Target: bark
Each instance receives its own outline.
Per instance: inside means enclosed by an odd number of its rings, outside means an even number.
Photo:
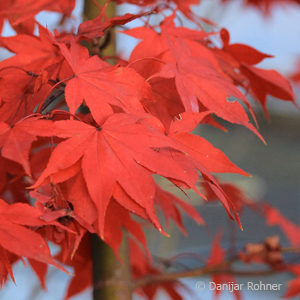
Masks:
[[[122,263],[116,258],[110,247],[101,240],[98,236],[94,235],[92,238],[92,247],[93,269],[93,279],[94,283],[93,290],[93,300],[132,300],[132,285],[130,268],[127,238],[124,239],[119,252],[122,260]]]

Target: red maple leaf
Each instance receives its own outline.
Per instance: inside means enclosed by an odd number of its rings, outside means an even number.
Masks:
[[[4,122],[0,122],[0,144],[1,152],[2,156],[6,158],[14,161],[22,165],[25,171],[28,175],[32,175],[31,174],[29,163],[29,154],[31,147],[32,143],[37,139],[37,135],[42,136],[52,136],[51,127],[53,127],[52,121],[31,119],[27,119],[11,127]]]
[[[127,194],[142,207],[146,209],[148,215],[158,229],[162,230],[154,211],[153,204],[155,192],[155,185],[151,174],[154,173],[184,182],[191,187],[195,187],[195,182],[197,178],[193,178],[185,172],[181,165],[177,165],[174,160],[156,150],[162,148],[173,147],[177,146],[159,130],[143,120],[143,118],[127,114],[114,114],[108,118],[104,124],[96,127],[77,121],[59,121],[55,122],[56,131],[55,135],[65,138],[70,137],[65,141],[60,143],[54,150],[49,160],[47,167],[33,187],[39,186],[48,178],[63,170],[67,170],[80,160],[84,177],[90,194],[98,209],[99,229],[103,235],[104,218],[109,201],[114,192],[115,184],[118,182]],[[138,137],[140,143],[135,143]],[[70,177],[75,173],[71,172]],[[140,188],[135,184],[139,183]]]
[[[39,218],[42,215],[40,211],[26,204],[19,203],[11,205],[6,204],[1,198],[0,201],[0,214],[1,218],[0,223],[0,246],[6,250],[22,257],[23,256],[49,264],[51,264],[63,270],[66,270],[56,262],[51,256],[49,248],[43,237],[39,234],[24,226],[44,226],[48,224]]]
[[[262,53],[255,49],[246,45],[240,44],[229,44],[230,38],[229,32],[224,28],[219,32],[223,42],[223,47],[222,51],[217,50],[217,55],[224,70],[235,82],[243,87],[250,92],[253,97],[261,104],[267,117],[269,116],[266,104],[267,104],[267,95],[270,95],[282,100],[291,101],[295,104],[294,95],[291,85],[281,74],[274,70],[264,70],[254,66],[264,59],[272,56]]]
[[[111,67],[97,56],[89,57],[87,49],[72,42],[70,52],[69,52],[64,44],[60,46],[63,54],[74,71],[74,78],[68,81],[66,88],[66,101],[70,109],[70,113],[75,113],[77,109],[84,100],[90,109],[96,122],[101,124],[106,117],[114,112],[111,105],[120,107],[126,112],[144,112],[142,101],[144,98],[151,97],[150,87],[140,75],[130,68],[118,67]]]
[[[36,22],[34,19],[35,15],[44,10],[59,12],[65,15],[70,16],[75,6],[75,0],[60,0],[56,1],[46,0],[31,1],[17,0],[10,0],[0,3],[0,32],[2,28],[2,22],[7,18],[14,29],[19,33],[24,33],[33,34],[34,26]]]

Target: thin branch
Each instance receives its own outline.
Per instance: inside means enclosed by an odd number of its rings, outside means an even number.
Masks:
[[[293,247],[283,247],[285,248],[281,248],[281,252],[286,253],[300,253],[300,247],[295,247],[297,248]]]
[[[42,114],[46,114],[50,111],[63,99],[64,95],[64,89],[60,89],[57,93],[48,97],[42,105],[41,110],[40,110]]]
[[[230,274],[234,276],[266,276],[282,272],[282,270],[275,269],[271,269],[259,271],[250,271],[234,270],[230,268],[224,268],[224,264],[211,267],[205,267],[193,269],[185,271],[168,273],[164,273],[155,275],[148,275],[139,279],[135,281],[134,288],[140,288],[144,286],[165,282],[173,281],[181,278],[198,277],[207,275],[220,274]]]
[[[134,289],[139,288],[149,285],[165,282],[168,282],[183,278],[198,277],[207,275],[222,274],[228,274],[239,277],[246,276],[267,276],[279,273],[284,271],[287,272],[287,269],[279,269],[271,268],[264,270],[255,271],[243,270],[236,270],[231,267],[233,263],[239,261],[239,257],[237,256],[233,258],[223,262],[214,266],[206,266],[188,270],[151,275],[147,275],[135,281]],[[300,253],[300,248],[285,247],[287,248],[281,248],[282,253]]]

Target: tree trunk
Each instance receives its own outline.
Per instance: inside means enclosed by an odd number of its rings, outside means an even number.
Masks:
[[[123,262],[118,261],[110,247],[103,242],[98,236],[94,235],[92,237],[92,248],[93,270],[93,300],[132,300],[132,285],[130,267],[129,261],[127,237],[124,238],[120,250],[120,255]]]
[[[132,300],[132,286],[127,237],[126,232],[119,252],[123,263],[118,260],[110,247],[106,244],[96,235],[92,235],[92,249],[93,271],[93,300]],[[109,34],[109,42],[105,48],[101,50],[101,56],[115,56],[116,52],[116,44],[115,33],[113,30],[107,34]],[[88,19],[93,19],[98,15],[99,10],[92,0],[86,0],[84,7],[84,16]],[[110,17],[115,16],[115,5],[111,2],[107,7],[106,14]],[[104,0],[95,0],[102,6],[108,1]]]

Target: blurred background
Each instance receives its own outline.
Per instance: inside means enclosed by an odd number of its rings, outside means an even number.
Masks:
[[[239,126],[232,126],[224,123],[229,130],[228,134],[204,125],[197,129],[198,133],[224,152],[233,162],[253,176],[253,178],[245,178],[241,176],[225,175],[221,179],[230,182],[234,182],[244,189],[250,198],[271,203],[285,216],[294,223],[300,224],[300,112],[290,103],[269,98],[270,120],[266,120],[260,107],[256,106],[260,131],[267,142],[267,147],[249,131]],[[261,51],[276,56],[271,59],[266,59],[260,66],[267,69],[276,69],[287,77],[295,71],[300,54],[300,44],[298,40],[300,33],[300,5],[274,6],[267,16],[255,8],[242,6],[242,0],[232,1],[222,6],[218,0],[202,0],[202,5],[192,7],[194,12],[215,22],[221,27],[226,27],[231,35],[231,41],[248,44]],[[234,239],[238,249],[251,242],[262,242],[266,236],[280,235],[282,244],[288,244],[278,227],[266,227],[265,221],[246,209],[241,218],[244,229],[243,233],[229,220],[223,207],[218,203],[203,204],[198,198],[192,196],[193,202],[207,223],[207,227],[198,226],[186,217],[184,223],[189,234],[185,238],[172,223],[167,231],[172,236],[168,240],[153,229],[147,231],[149,248],[157,259],[167,259],[182,253],[195,253],[197,254],[179,262],[187,268],[197,266],[199,257],[208,257],[212,240],[218,230],[223,227],[223,247],[228,247],[228,242]],[[15,266],[14,272],[17,284],[16,286],[11,282],[0,291],[0,299],[38,300],[62,299],[67,281],[71,278],[67,275],[51,267],[48,276],[48,293],[43,292],[35,276],[30,268],[25,268],[21,262]],[[253,292],[242,291],[245,300],[264,299],[279,299],[284,293],[286,282],[293,277],[281,274],[262,278],[237,278],[239,283],[250,281],[257,282],[261,280],[266,283],[284,283],[281,291]],[[198,279],[183,280],[195,293],[191,295],[187,294],[185,299],[213,299],[212,293],[206,289],[202,291],[196,289],[195,284]],[[124,57],[128,57],[136,42],[133,38],[118,34],[117,44]],[[60,19],[56,13],[43,12],[36,17],[39,22],[50,29],[56,27]],[[78,0],[72,19],[68,21],[66,26],[75,28],[82,20],[84,0]],[[130,5],[122,5],[117,13],[135,12],[136,8]],[[91,289],[74,299],[91,299]],[[3,35],[7,36],[15,34],[6,22]],[[0,49],[0,60],[12,54]],[[224,293],[219,299],[233,299],[232,294]],[[170,189],[182,197],[171,185],[165,183],[165,187]],[[136,27],[140,21],[134,21],[129,24]],[[299,105],[299,89],[295,87]],[[207,283],[211,279],[201,278]],[[167,299],[162,293],[161,299]]]

